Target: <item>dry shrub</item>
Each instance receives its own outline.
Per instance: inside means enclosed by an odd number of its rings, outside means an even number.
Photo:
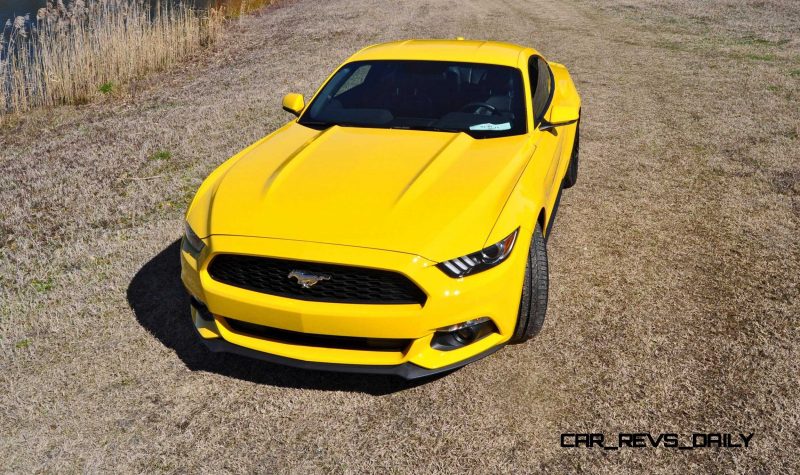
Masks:
[[[212,3],[217,10],[224,11],[226,16],[231,17],[236,17],[257,9],[267,5],[273,3],[273,0],[214,0]]]
[[[5,25],[4,44],[0,44],[0,90],[0,114],[25,112],[33,107],[84,103],[98,95],[111,92],[120,85],[154,71],[162,70],[198,52],[216,40],[221,30],[223,16],[218,9],[197,10],[182,4],[160,5],[153,9],[142,0],[76,0],[66,5],[60,0],[40,9],[34,23],[25,17],[18,17]]]

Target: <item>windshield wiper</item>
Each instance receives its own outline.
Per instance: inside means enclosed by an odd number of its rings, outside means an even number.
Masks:
[[[413,130],[442,132],[459,133],[464,131],[458,129],[437,127],[429,126],[391,126],[390,129]]]
[[[313,128],[326,129],[332,126],[347,127],[376,128],[381,128],[384,126],[378,125],[364,124],[348,122],[334,122],[316,121],[311,120],[307,121],[299,121],[298,124],[308,126]]]
[[[299,121],[298,124],[314,128],[326,129],[332,126],[337,124],[331,122],[319,121],[307,120]]]
[[[380,124],[364,124],[344,122],[331,122],[309,120],[305,121],[299,121],[298,124],[322,130],[329,128],[334,125],[342,127],[382,128],[392,129],[409,130],[432,131],[454,133],[460,133],[465,131],[459,129],[428,126],[387,126]]]

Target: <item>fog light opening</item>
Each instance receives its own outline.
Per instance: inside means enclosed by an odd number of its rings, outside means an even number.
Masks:
[[[489,317],[482,317],[477,319],[467,321],[462,323],[441,328],[435,333],[431,343],[431,347],[443,351],[448,351],[460,348],[473,343],[498,330]]]
[[[454,338],[459,342],[465,345],[473,342],[477,334],[474,326],[467,326],[453,332]]]
[[[213,316],[205,304],[195,297],[196,296],[190,295],[190,304],[195,310],[198,316],[205,321],[210,322],[214,320]]]

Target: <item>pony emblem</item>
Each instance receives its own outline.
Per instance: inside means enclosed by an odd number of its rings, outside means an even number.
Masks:
[[[289,279],[295,278],[298,284],[303,288],[310,288],[318,283],[318,282],[323,281],[330,280],[331,276],[327,274],[315,274],[310,272],[299,270],[292,270],[288,275]]]

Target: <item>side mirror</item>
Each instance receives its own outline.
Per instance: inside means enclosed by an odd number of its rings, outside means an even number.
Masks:
[[[580,113],[577,107],[561,105],[554,105],[551,112],[549,121],[543,119],[539,128],[543,131],[552,129],[558,127],[572,124],[578,121]]]
[[[289,93],[284,96],[282,103],[282,108],[286,111],[298,116],[300,115],[305,106],[304,98],[303,95],[296,93]]]

